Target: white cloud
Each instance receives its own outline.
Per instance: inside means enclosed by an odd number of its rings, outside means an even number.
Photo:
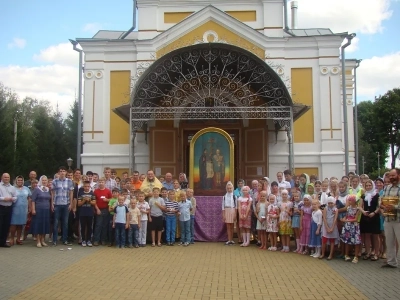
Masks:
[[[33,57],[36,61],[69,66],[77,66],[79,62],[78,61],[78,52],[74,51],[72,44],[68,42],[69,43],[62,43],[57,45],[53,45],[47,48],[40,51],[40,54],[35,54]]]
[[[357,70],[357,88],[358,96],[363,100],[373,100],[375,96],[379,96],[394,88],[400,88],[400,50],[399,52],[379,57],[375,56],[371,58],[365,59],[361,62],[359,67]]]
[[[82,31],[87,32],[93,34],[97,33],[102,27],[103,26],[99,23],[88,23],[83,26]]]
[[[28,96],[42,100],[48,100],[54,109],[59,105],[59,110],[65,115],[69,112],[71,104],[73,103],[78,86],[78,53],[72,50],[72,45],[67,43],[51,46],[41,51],[40,54],[34,55],[34,59],[48,64],[32,67],[14,65],[6,66],[0,66],[0,80],[6,86],[14,90],[19,95],[21,99]]]
[[[374,34],[383,30],[382,21],[391,18],[392,12],[389,8],[391,0],[298,0],[298,28],[329,28],[335,32],[359,32],[367,34]],[[288,7],[290,15],[290,1]]]
[[[25,48],[26,44],[26,40],[24,39],[19,38],[15,37],[14,37],[12,42],[7,45],[9,49],[12,49],[16,48],[21,49]]]

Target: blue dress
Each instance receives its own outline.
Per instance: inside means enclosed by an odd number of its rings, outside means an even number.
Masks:
[[[22,188],[18,188],[18,187],[15,188],[16,192],[17,200],[13,205],[12,212],[11,225],[25,225],[27,221],[28,207],[28,199],[31,195],[31,193],[30,189],[24,186]]]
[[[50,231],[50,206],[51,196],[49,190],[44,191],[38,187],[32,192],[32,200],[35,204],[35,208],[36,214],[32,216],[31,232],[33,235],[42,234],[48,234]]]

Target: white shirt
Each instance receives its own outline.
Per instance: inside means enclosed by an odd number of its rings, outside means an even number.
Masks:
[[[318,225],[322,225],[322,211],[318,209],[318,210],[312,212],[312,218],[314,222]]]
[[[237,208],[237,202],[235,206],[235,202],[233,198],[233,193],[226,193],[223,199],[222,204],[222,210],[225,210],[225,208]]]
[[[148,215],[143,211],[148,211],[150,208],[149,204],[145,201],[141,202],[137,202],[137,207],[141,212],[141,221],[147,221],[148,219]]]
[[[326,192],[321,192],[321,197],[320,202],[323,206],[325,203],[325,205],[329,204],[327,203],[328,193]]]

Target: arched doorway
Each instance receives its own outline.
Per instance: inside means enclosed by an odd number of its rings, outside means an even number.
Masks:
[[[248,51],[235,46],[221,43],[205,43],[177,49],[156,60],[136,81],[132,90],[129,117],[133,139],[137,130],[150,127],[150,167],[160,170],[162,174],[168,171],[175,174],[188,169],[187,146],[190,136],[202,128],[212,126],[219,127],[234,135],[237,147],[237,163],[236,177],[254,178],[268,173],[268,133],[283,129],[291,131],[293,120],[308,109],[303,105],[294,105],[288,90],[278,74],[261,59]],[[165,155],[165,148],[156,153],[159,145],[168,145],[172,155]],[[132,160],[131,169],[135,166],[135,151],[132,142],[131,153]],[[250,145],[254,142],[258,143],[259,151],[254,151]],[[271,120],[268,127],[267,120]]]

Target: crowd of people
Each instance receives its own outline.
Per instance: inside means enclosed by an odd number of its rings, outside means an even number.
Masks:
[[[150,241],[152,247],[194,244],[194,228],[196,208],[196,201],[185,174],[181,173],[176,180],[170,172],[157,178],[152,170],[140,175],[136,170],[130,177],[126,171],[119,179],[114,169],[104,168],[104,177],[89,171],[84,176],[79,169],[73,171],[61,166],[53,178],[42,176],[38,179],[35,171],[31,171],[26,182],[22,176],[17,176],[12,184],[8,173],[2,175],[0,186],[0,247],[7,247],[23,244],[28,235],[32,234],[38,248],[47,247],[46,236],[51,245],[56,246],[58,242],[71,246],[75,240],[84,247],[103,245],[134,248],[143,247]],[[274,181],[266,177],[251,182],[250,187],[242,180],[238,180],[236,189],[230,181],[226,185],[226,193],[222,198],[222,217],[227,229],[227,245],[234,245],[235,227],[239,246],[248,247],[253,240],[261,250],[291,252],[329,260],[335,257],[357,263],[359,258],[374,261],[385,259],[384,267],[397,267],[397,241],[400,237],[399,205],[388,204],[381,200],[389,196],[398,199],[400,191],[400,169],[393,169],[382,178],[371,180],[365,174],[360,176],[351,173],[338,179],[334,177],[318,180],[317,176],[304,174],[293,176],[289,170],[278,172]],[[295,243],[295,248],[290,249],[291,237]]]

